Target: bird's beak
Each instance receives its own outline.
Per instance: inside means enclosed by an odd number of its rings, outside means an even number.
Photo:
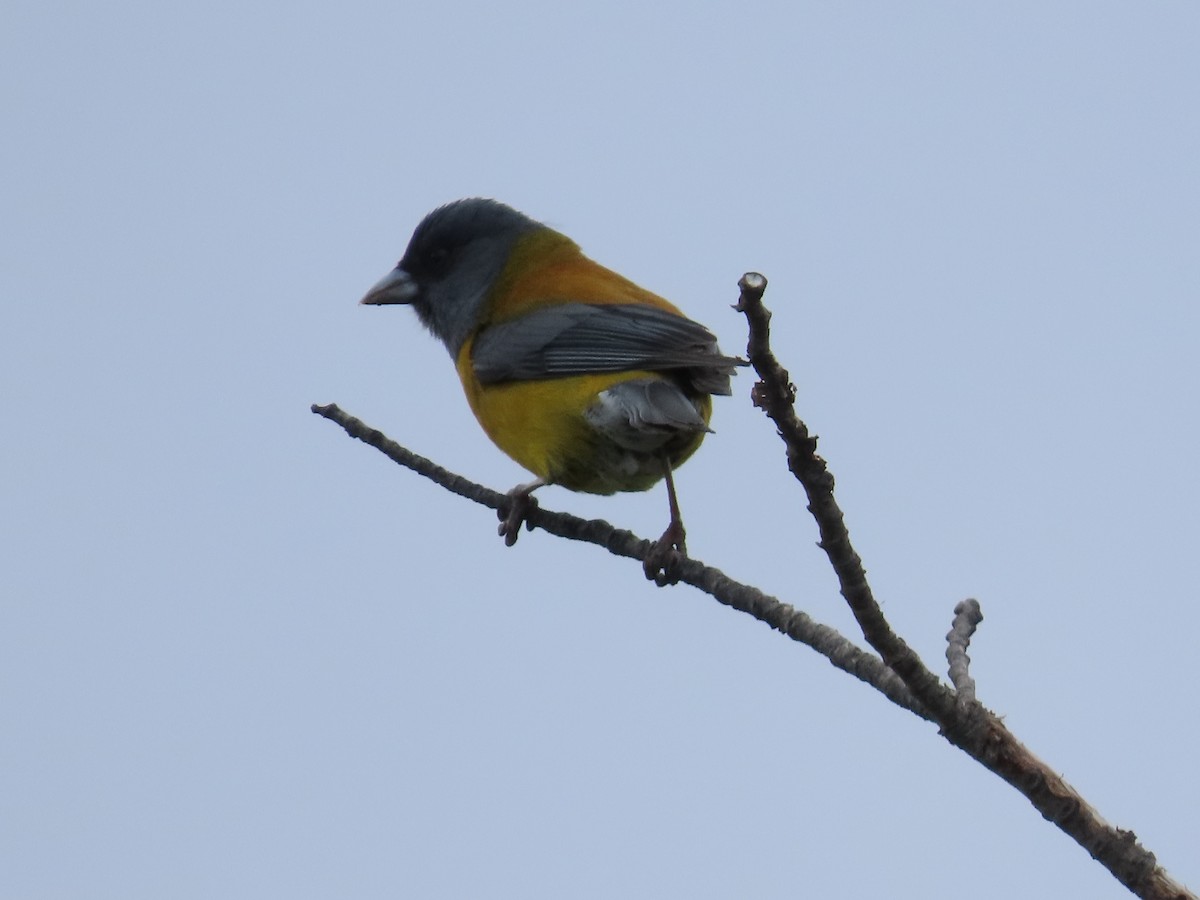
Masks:
[[[417,284],[408,272],[401,268],[397,267],[374,285],[359,302],[364,305],[383,305],[410,304],[414,302],[419,294],[419,288]]]

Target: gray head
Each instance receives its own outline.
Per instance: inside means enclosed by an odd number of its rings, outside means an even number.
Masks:
[[[448,203],[428,214],[416,228],[397,267],[374,286],[360,302],[369,305],[411,304],[423,323],[436,337],[440,338],[455,357],[477,322],[489,291],[504,267],[514,244],[521,236],[544,226],[510,207],[494,200],[471,198]]]

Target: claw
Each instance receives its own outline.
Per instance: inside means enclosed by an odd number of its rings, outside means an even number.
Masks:
[[[687,558],[686,543],[686,533],[681,521],[673,521],[664,533],[652,546],[643,563],[643,569],[646,577],[660,587],[678,583],[680,576],[680,567]]]
[[[507,493],[505,501],[497,511],[500,522],[497,531],[498,535],[504,538],[506,546],[512,546],[516,543],[523,522],[529,531],[534,527],[527,517],[538,507],[538,501],[532,496],[532,492],[547,483],[540,479],[533,482],[515,487]]]

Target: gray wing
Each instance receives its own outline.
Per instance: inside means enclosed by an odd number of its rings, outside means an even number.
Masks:
[[[633,370],[676,371],[699,393],[730,394],[729,377],[736,365],[746,365],[742,360],[721,355],[714,335],[701,325],[682,316],[649,305],[635,304],[603,305],[568,303],[537,310],[514,320],[487,327],[478,334],[473,346],[473,365],[477,376],[483,384]]]

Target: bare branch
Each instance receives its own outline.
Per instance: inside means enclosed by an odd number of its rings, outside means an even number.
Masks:
[[[780,365],[769,346],[770,311],[761,302],[768,281],[759,273],[747,273],[739,282],[741,294],[735,309],[745,314],[749,325],[748,355],[761,380],[752,388],[752,401],[773,420],[786,447],[788,467],[804,487],[821,535],[821,543],[838,577],[841,591],[868,642],[899,676],[938,723],[943,736],[1024,794],[1038,811],[1074,839],[1138,897],[1176,900],[1194,896],[1168,876],[1151,853],[1140,846],[1132,833],[1109,825],[1053,770],[1027,750],[995,715],[976,701],[957,702],[956,695],[937,678],[887,622],[869,586],[861,560],[852,547],[842,512],[833,495],[834,479],[823,459],[816,453],[817,441],[794,410],[796,391],[787,371]]]
[[[815,622],[810,616],[749,585],[735,581],[717,569],[687,557],[679,565],[680,580],[714,597],[721,603],[749,615],[825,656],[833,665],[875,688],[897,705],[925,719],[932,718],[912,696],[901,680],[876,657],[862,650],[831,627]],[[311,406],[311,411],[340,425],[350,435],[378,449],[395,462],[427,478],[451,492],[497,511],[507,496],[450,471],[413,452],[332,404]],[[537,506],[528,512],[528,525],[568,539],[595,544],[618,556],[642,561],[654,543],[602,520],[589,520]]]
[[[770,312],[761,302],[768,280],[758,273],[746,273],[739,282],[741,294],[735,309],[745,314],[749,328],[748,357],[760,379],[752,390],[752,401],[774,421],[786,447],[788,467],[806,490],[810,511],[819,526],[821,548],[825,551],[839,580],[841,591],[869,644],[877,650],[882,658],[903,680],[920,702],[940,718],[954,708],[953,695],[891,628],[873,596],[860,558],[852,546],[841,510],[833,495],[834,479],[825,462],[816,452],[817,440],[794,412],[796,391],[788,372],[777,361],[769,345]]]
[[[954,610],[955,615],[950,632],[946,636],[948,643],[946,653],[949,669],[949,676],[955,687],[956,702],[960,709],[965,705],[975,701],[975,683],[969,672],[970,658],[967,653],[971,639],[978,625],[984,619],[980,605],[974,598],[958,603]]]

